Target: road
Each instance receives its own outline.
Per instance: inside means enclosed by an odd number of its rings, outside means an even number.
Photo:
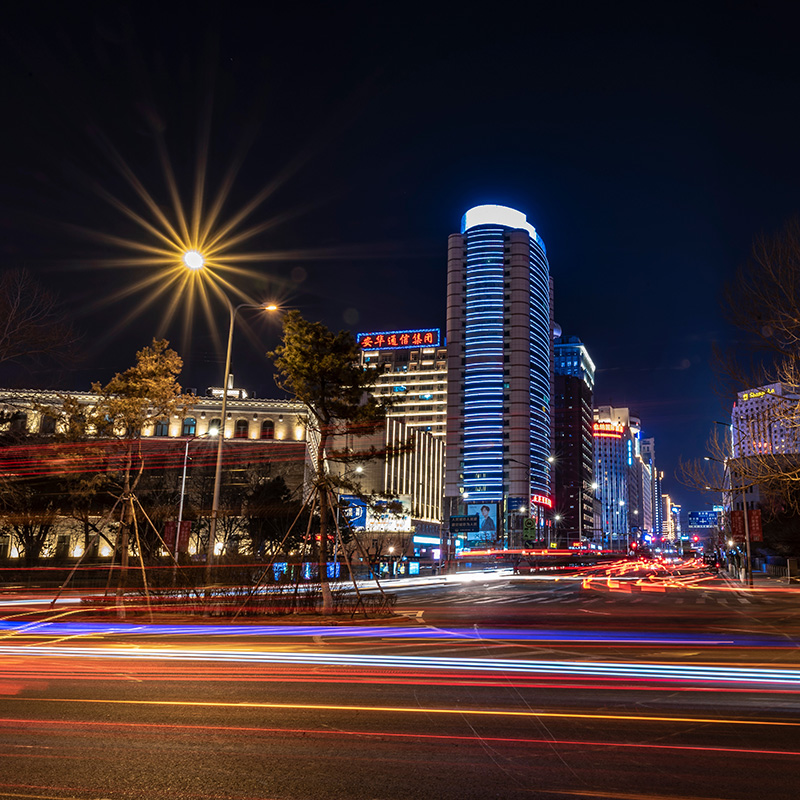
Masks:
[[[398,589],[400,618],[381,625],[183,625],[55,621],[46,627],[7,619],[0,649],[0,798],[223,798],[227,800],[296,800],[308,798],[620,798],[625,800],[795,798],[800,742],[797,596],[775,592],[746,595],[715,579],[682,586],[674,577],[659,581],[665,591],[624,589],[612,582],[522,579],[490,575],[465,583]]]

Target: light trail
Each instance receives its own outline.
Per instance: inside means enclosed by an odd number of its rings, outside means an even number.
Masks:
[[[397,732],[319,728],[291,728],[264,726],[200,725],[169,723],[122,722],[17,718],[0,718],[0,726],[24,725],[28,729],[31,725],[38,726],[81,728],[117,729],[206,732],[238,732],[246,734],[256,733],[305,736],[310,735],[375,738],[473,742],[477,743],[490,742],[501,744],[533,744],[617,748],[711,752],[746,755],[770,755],[800,757],[800,751],[672,744],[668,743],[647,743],[525,737],[508,737],[456,734],[432,734],[420,732]]]
[[[173,637],[270,637],[356,639],[400,639],[490,643],[496,641],[534,642],[612,645],[718,647],[763,647],[800,648],[800,642],[783,637],[764,635],[743,637],[738,635],[647,633],[617,631],[592,631],[549,629],[529,630],[502,628],[455,628],[368,626],[262,625],[146,624],[107,622],[61,622],[0,619],[0,637],[33,634],[44,637],[122,635]]]
[[[653,722],[760,727],[800,728],[800,720],[773,720],[646,715],[551,711],[536,709],[527,710],[472,708],[467,707],[445,708],[426,706],[389,706],[289,703],[156,700],[34,697],[10,696],[5,701],[14,702],[74,705],[110,705],[114,706],[204,708],[315,711],[392,713],[406,715],[423,715],[497,717],[532,719],[569,719],[635,722]]]
[[[87,647],[42,645],[25,648],[0,646],[0,655],[32,658],[84,658],[110,660],[149,660],[229,662],[255,664],[315,665],[393,669],[442,670],[456,672],[474,672],[516,674],[578,675],[599,678],[626,678],[636,680],[657,680],[677,683],[730,684],[742,685],[800,687],[800,670],[739,666],[721,666],[666,663],[580,662],[553,660],[521,660],[356,654],[277,652],[264,651],[148,648],[140,647]]]

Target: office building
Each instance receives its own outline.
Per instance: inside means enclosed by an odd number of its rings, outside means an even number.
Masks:
[[[464,500],[490,504],[500,520],[512,504],[534,518],[540,531],[549,524],[552,513],[552,292],[544,243],[524,214],[511,208],[490,205],[472,208],[464,215],[460,232],[448,237],[447,348],[448,377],[445,494],[453,510]]]
[[[649,491],[648,482],[643,479],[644,466],[638,447],[641,428],[640,420],[629,412],[629,408],[617,408],[610,406],[602,406],[594,410],[595,479],[599,508],[595,520],[596,539],[612,549],[627,549],[630,539],[638,536],[645,514],[644,491]]]
[[[361,351],[361,363],[364,367],[377,369],[378,374],[373,393],[376,397],[390,400],[392,404],[386,417],[404,422],[410,429],[429,433],[444,440],[446,423],[447,366],[446,351],[438,328],[360,333],[356,337]]]
[[[798,436],[798,407],[800,396],[792,393],[780,382],[739,392],[731,414],[731,428],[733,452],[733,458],[742,458],[765,455],[794,454],[800,452],[800,436]]]
[[[554,402],[555,434],[554,438],[555,512],[559,515],[558,534],[559,546],[570,546],[586,539],[593,539],[593,511],[594,451],[593,428],[593,392],[595,367],[583,343],[575,337],[559,337],[554,343]]]

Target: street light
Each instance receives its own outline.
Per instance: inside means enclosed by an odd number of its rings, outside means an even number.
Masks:
[[[225,432],[228,391],[233,335],[236,316],[240,309],[247,308],[252,308],[270,311],[276,311],[278,307],[274,305],[244,303],[233,306],[227,296],[223,295],[229,310],[230,315],[224,374],[223,376],[221,418],[217,449],[213,494],[209,532],[206,567],[206,582],[210,584],[211,569],[215,555],[216,535],[216,529],[219,510],[223,448]]]
[[[189,269],[195,271],[202,269],[205,263],[204,257],[198,250],[187,250],[183,256],[183,264]]]
[[[233,334],[236,316],[239,310],[245,308],[256,308],[272,312],[278,311],[278,306],[272,303],[262,304],[242,303],[234,307],[225,293],[219,292],[220,296],[224,299],[229,311],[229,327],[226,352],[225,366],[222,385],[222,401],[220,429],[218,433],[217,448],[213,494],[206,565],[206,583],[210,584],[211,568],[215,557],[216,529],[219,510],[223,448],[225,432],[228,391]],[[202,269],[205,264],[205,257],[198,250],[187,250],[183,255],[183,262],[187,269],[195,271]]]

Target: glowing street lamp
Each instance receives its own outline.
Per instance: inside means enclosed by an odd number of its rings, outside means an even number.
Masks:
[[[189,269],[195,271],[202,269],[205,263],[205,260],[202,254],[196,250],[188,250],[183,255],[183,264]]]

